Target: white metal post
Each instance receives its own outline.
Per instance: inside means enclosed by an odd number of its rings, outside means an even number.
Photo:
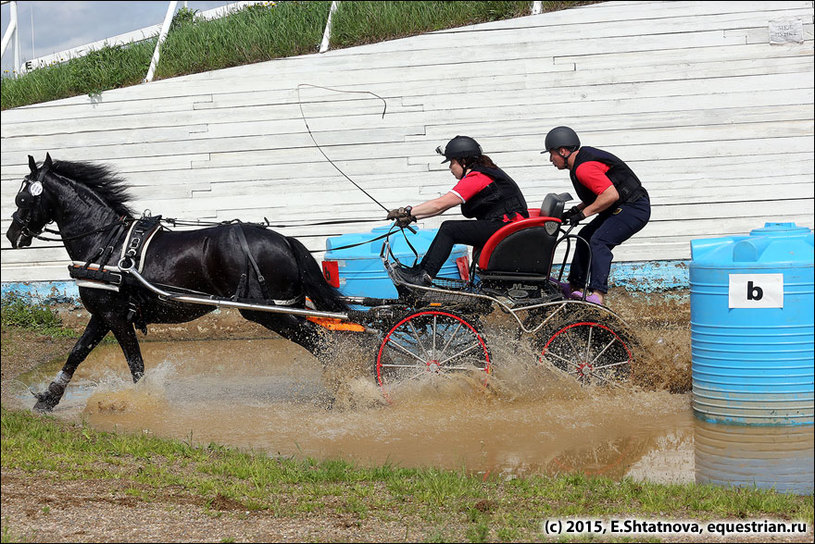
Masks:
[[[339,3],[338,1],[332,1],[327,21],[319,51],[321,54],[329,49],[331,28],[332,22],[332,17],[336,10]]]
[[[19,34],[19,26],[17,4],[16,0],[10,3],[10,13],[13,13],[13,17],[15,21],[14,44],[14,68],[15,72],[14,77],[19,76],[20,64],[20,57]]]
[[[8,46],[8,45],[12,38],[14,39],[14,60],[12,77],[18,77],[20,65],[19,54],[19,40],[17,2],[12,0],[10,3],[10,18],[9,25],[4,34],[2,40],[2,46],[0,56],[4,55]]]
[[[533,2],[532,3],[532,9],[531,14],[534,15],[540,14],[542,11],[542,2],[540,1],[535,1]]]
[[[33,17],[34,7],[33,2],[30,6],[29,15],[30,13],[31,36],[31,59],[35,59],[35,41],[34,26]]]
[[[151,61],[147,75],[143,82],[151,82],[154,76],[155,70],[159,60],[160,54],[160,49],[162,44],[166,38],[178,3],[177,1],[170,1],[168,7],[168,8],[157,42]]]
[[[5,54],[7,47],[10,42],[12,36],[16,35],[17,23],[17,17],[16,2],[10,2],[10,19],[8,27],[5,32],[2,39],[2,45],[0,55],[1,56]]]

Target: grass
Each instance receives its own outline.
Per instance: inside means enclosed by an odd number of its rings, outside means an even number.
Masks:
[[[2,109],[11,108],[85,94],[93,96],[107,90],[139,84],[145,77],[155,45],[155,39],[126,46],[106,47],[70,61],[31,71],[16,79],[3,78],[0,93]]]
[[[331,48],[340,48],[401,38],[444,29],[523,16],[530,13],[531,2],[523,1],[464,1],[450,2],[422,1],[400,2],[355,1],[342,4],[337,10],[332,21]],[[549,12],[575,5],[573,2],[545,2]]]
[[[183,8],[177,12],[161,53],[155,77],[159,79],[232,67],[318,51],[330,8],[331,1],[287,2],[267,2],[249,6],[226,17],[208,21],[196,19],[192,10]],[[336,49],[414,35],[425,32],[528,15],[532,1],[444,1],[386,2],[355,1],[341,3],[332,20],[331,48]],[[16,78],[3,76],[0,97],[1,110],[86,94],[92,97],[104,91],[141,83],[147,74],[157,37],[139,43],[105,47],[88,55],[31,71]],[[556,11],[595,2],[543,2],[543,11]]]
[[[69,329],[64,329],[62,322],[58,315],[51,307],[33,302],[31,299],[10,292],[2,297],[0,314],[2,318],[2,328],[14,327],[54,337],[70,337],[75,336],[75,332]]]
[[[330,7],[331,1],[315,1],[311,2],[282,2],[275,5],[258,4],[250,6],[228,17],[204,22],[196,22],[189,19],[169,34],[162,49],[160,61],[157,70],[157,78],[165,78],[266,61],[278,58],[315,52],[322,38],[323,30]]]
[[[339,460],[281,458],[214,445],[195,445],[188,441],[166,440],[150,435],[129,435],[104,432],[42,416],[2,409],[1,461],[3,471],[13,470],[52,480],[56,486],[62,480],[115,480],[121,492],[140,501],[192,501],[222,516],[220,510],[261,513],[280,518],[308,518],[341,514],[360,521],[390,522],[397,519],[407,527],[405,539],[418,537],[428,541],[542,540],[541,521],[567,518],[669,520],[778,519],[813,524],[813,496],[796,496],[755,489],[731,489],[702,485],[665,485],[624,480],[619,482],[577,474],[555,477],[535,476],[512,479],[431,468],[404,468],[391,465],[363,467]]]

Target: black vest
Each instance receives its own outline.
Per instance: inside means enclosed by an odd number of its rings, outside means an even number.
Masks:
[[[624,203],[634,202],[643,196],[648,195],[635,173],[620,159],[612,154],[605,151],[590,147],[581,147],[570,171],[570,177],[580,200],[587,204],[593,203],[597,196],[593,192],[578,181],[575,173],[579,165],[587,162],[594,161],[606,164],[609,168],[606,174],[619,194],[619,199],[612,208]]]
[[[466,218],[475,218],[481,220],[503,220],[504,214],[512,220],[517,213],[526,218],[528,217],[528,211],[525,199],[519,188],[512,178],[499,168],[491,168],[475,165],[470,170],[482,173],[494,181],[460,206],[462,213]]]

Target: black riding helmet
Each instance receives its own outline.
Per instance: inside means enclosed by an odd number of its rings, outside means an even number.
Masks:
[[[442,163],[446,163],[453,159],[464,159],[480,157],[483,153],[481,147],[476,140],[470,137],[457,135],[447,143],[443,151],[440,145],[436,149],[437,154],[444,155],[445,159]]]
[[[579,138],[576,132],[571,128],[564,126],[559,126],[549,131],[545,139],[545,149],[541,153],[547,153],[554,149],[558,149],[562,147],[566,148],[572,151],[576,151],[581,146]]]

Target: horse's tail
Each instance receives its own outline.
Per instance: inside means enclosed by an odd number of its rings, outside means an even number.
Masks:
[[[300,278],[307,296],[311,298],[318,310],[341,312],[349,310],[348,306],[340,297],[339,292],[326,281],[315,259],[304,245],[294,237],[286,237],[294,254],[300,274]]]

